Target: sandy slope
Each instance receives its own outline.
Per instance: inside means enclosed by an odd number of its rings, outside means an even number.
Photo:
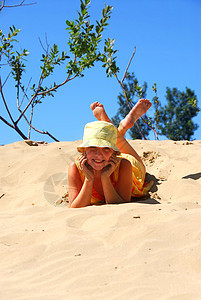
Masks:
[[[69,209],[63,197],[67,189],[67,167],[76,155],[76,147],[81,141],[53,143],[47,145],[33,146],[28,145],[24,141],[0,147],[0,299],[10,300],[45,299],[49,300],[66,299],[165,299],[200,299],[201,275],[201,141],[186,142],[160,141],[137,141],[130,142],[143,158],[147,168],[148,178],[154,180],[155,184],[149,198],[127,204],[89,207],[78,209]]]

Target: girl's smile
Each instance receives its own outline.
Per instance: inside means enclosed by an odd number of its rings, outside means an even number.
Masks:
[[[100,170],[107,166],[113,153],[114,153],[113,149],[106,147],[87,147],[85,150],[88,164],[91,165],[92,168],[96,170]]]

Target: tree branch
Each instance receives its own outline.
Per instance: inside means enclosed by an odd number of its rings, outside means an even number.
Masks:
[[[58,85],[57,85],[50,89],[46,91],[40,92],[38,92],[40,88],[41,84],[42,86],[43,76],[42,78],[43,73],[44,72],[42,72],[40,77],[37,89],[34,95],[29,102],[19,117],[16,122],[16,124],[19,122],[22,117],[33,101],[37,96],[42,96],[51,92],[66,84],[67,82],[72,80],[78,76],[80,74],[78,73],[74,75],[74,76],[70,78],[70,73],[64,82]],[[75,62],[77,57],[76,56],[75,54],[74,62]]]
[[[124,95],[128,106],[131,111],[132,107],[131,107],[126,94],[125,88],[123,83],[129,68],[131,63],[136,51],[136,47],[135,45],[134,50],[127,66],[123,77],[121,81],[118,79],[117,74],[115,76],[118,82],[121,86],[123,90]]]
[[[33,115],[33,107],[32,105],[32,110],[31,114],[30,123],[27,118],[21,110],[19,106],[18,109],[19,110],[21,114],[24,118],[28,124],[29,126],[29,131],[28,138],[30,138],[30,128],[31,128],[37,132],[41,134],[46,134],[50,136],[51,138],[57,142],[59,142],[59,140],[57,139],[52,135],[48,132],[46,131],[42,131],[37,129],[31,124]]]
[[[21,114],[18,119],[17,119],[15,123],[17,124],[20,120],[26,111],[29,107],[33,101],[37,96],[37,94],[35,94],[31,99],[25,108],[21,113]]]
[[[131,63],[136,51],[136,47],[135,45],[134,50],[128,64],[123,77],[121,83],[122,81],[122,85],[123,83],[125,78]]]
[[[41,40],[39,36],[38,40],[39,38],[39,42],[42,48],[46,54],[47,55],[49,51],[49,46],[51,45],[48,44],[47,37],[47,33],[45,33],[45,38],[47,46],[47,51],[43,45]]]
[[[121,82],[118,78],[116,74],[115,76],[118,82],[121,86],[123,90],[124,95],[128,106],[131,111],[132,108],[128,100],[126,93],[125,88],[123,83],[126,77],[126,75],[127,73],[133,58],[136,52],[136,47],[135,45],[134,50],[128,64],[123,77]],[[155,136],[158,141],[159,139],[155,128],[149,124],[148,123],[143,117],[141,117],[142,121],[150,128],[154,131]],[[136,121],[136,125],[142,137],[146,140],[145,136],[144,136],[138,123]]]
[[[11,124],[1,116],[0,115],[0,120],[1,120],[7,125],[14,129],[16,132],[17,130],[17,132],[25,141],[27,138],[23,133],[18,127],[15,123],[14,125]]]
[[[159,139],[155,128],[149,124],[148,123],[143,117],[141,117],[142,121],[150,128],[154,131],[155,137],[158,141]]]
[[[3,0],[2,5],[0,8],[0,12],[3,8],[11,8],[23,6],[27,6],[36,4],[36,2],[25,4],[24,5],[25,0],[22,0],[20,4],[12,5],[5,5],[5,0]]]
[[[23,89],[21,85],[20,86],[20,87],[22,90],[24,94],[20,104],[19,106],[20,108],[23,102],[25,97],[26,97],[28,101],[29,99],[26,93],[28,89],[32,79],[31,77],[26,88],[26,91]]]
[[[41,92],[36,95],[38,96],[43,95],[51,92],[57,89],[65,84],[70,81],[76,78],[79,74],[74,75],[73,77],[69,78],[67,78],[64,82],[60,84],[55,86],[47,91]]]
[[[115,75],[115,76],[117,80],[121,86],[123,90],[124,96],[126,100],[128,106],[131,111],[132,108],[128,100],[125,88],[123,83],[126,77],[126,75],[130,66],[131,63],[136,51],[136,47],[135,45],[134,50],[132,54],[128,64],[125,71],[124,75],[121,82],[120,80],[119,80],[117,75]],[[142,137],[146,140],[146,137],[144,136],[138,123],[136,121],[136,125]]]
[[[141,130],[140,126],[139,125],[137,120],[135,123],[141,135],[144,139],[145,140],[147,140],[142,131]]]
[[[123,90],[124,96],[126,100],[128,106],[130,110],[133,108],[131,107],[127,97],[124,85],[122,82],[122,81],[119,80],[117,75],[115,75],[116,78],[118,82],[121,86]]]
[[[14,125],[13,125],[10,123],[5,119],[1,116],[0,115],[0,120],[1,120],[7,125],[14,129],[15,128]]]
[[[3,8],[5,3],[5,0],[2,1],[2,6],[0,8],[0,12]]]
[[[79,74],[78,72],[77,74],[76,74],[72,77],[70,79],[70,73],[64,82],[60,84],[55,86],[47,91],[42,92],[38,93],[36,94],[40,96],[40,95],[42,96],[57,89],[62,86],[66,84],[67,82],[72,80],[76,78]],[[77,58],[76,54],[74,58],[74,63],[76,62]],[[42,73],[41,76],[42,78]],[[48,46],[48,43],[47,44]],[[39,87],[38,88],[39,90]]]
[[[6,78],[3,84],[2,85],[2,90],[3,88],[6,83],[12,72],[10,72]]]
[[[31,127],[32,129],[31,125],[33,116],[33,112],[34,106],[32,103],[30,118],[29,125],[28,137],[30,140]]]
[[[5,99],[3,92],[3,88],[1,80],[1,76],[0,79],[0,91],[4,104],[10,118],[14,125],[15,123],[10,112]]]

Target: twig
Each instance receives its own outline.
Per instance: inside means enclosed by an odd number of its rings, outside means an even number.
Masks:
[[[16,85],[17,89],[17,107],[19,107],[19,96],[20,90],[19,92],[20,83],[18,79],[17,86]]]
[[[4,97],[2,84],[1,81],[1,76],[0,79],[0,91],[4,104],[10,118],[14,125],[15,123],[12,117],[8,107],[6,101]]]
[[[140,126],[139,125],[137,120],[135,123],[141,135],[144,139],[145,140],[147,140],[142,131],[141,130]]]
[[[41,92],[36,94],[38,95],[38,96],[46,94],[55,90],[62,86],[68,82],[74,79],[79,75],[77,74],[72,77],[70,78],[67,78],[64,82],[60,84],[55,86],[47,91]]]
[[[119,80],[117,75],[115,75],[116,78],[118,82],[121,86],[123,90],[124,95],[128,106],[130,110],[133,108],[131,107],[126,94],[125,88],[123,83]]]
[[[22,117],[33,101],[37,96],[42,96],[51,92],[66,84],[67,82],[72,80],[78,76],[80,74],[78,73],[72,77],[70,79],[70,73],[64,82],[58,85],[57,85],[50,89],[46,91],[42,92],[39,93],[40,86],[42,85],[43,77],[43,72],[42,72],[40,77],[37,89],[35,93],[19,117],[16,122],[16,124],[19,122]],[[75,54],[74,62],[75,62],[77,58]]]
[[[38,93],[36,94],[40,96],[40,95],[43,96],[43,95],[53,91],[64,85],[68,82],[76,78],[79,74],[79,73],[76,74],[72,77],[70,79],[70,73],[64,82],[60,84],[55,86],[47,91],[42,92]],[[76,62],[77,58],[76,54],[74,58],[74,63]],[[42,77],[42,74],[41,75]],[[39,87],[38,88],[39,90]]]
[[[20,4],[12,5],[5,5],[5,0],[3,0],[2,5],[0,8],[0,12],[3,8],[10,8],[23,6],[27,6],[36,4],[37,2],[30,3],[26,4],[24,4],[25,0],[22,0]]]
[[[120,80],[119,80],[117,75],[115,76],[117,80],[121,86],[123,90],[124,95],[128,106],[131,111],[132,108],[129,102],[127,97],[125,88],[123,83],[129,68],[131,63],[136,51],[136,47],[135,45],[134,50],[128,64],[123,77],[121,82]],[[146,138],[143,134],[139,125],[137,121],[136,123],[135,123],[142,137],[146,140]]]
[[[155,128],[149,124],[147,122],[143,117],[141,117],[142,121],[150,128],[154,131],[155,136],[158,141],[159,139]]]
[[[136,47],[135,45],[134,50],[128,64],[123,77],[121,83],[123,84],[125,78],[131,63],[136,51]]]
[[[31,113],[30,117],[29,126],[28,137],[30,140],[31,126],[33,115],[34,104],[32,102]]]
[[[0,8],[0,12],[2,10],[4,6],[5,0],[2,1],[2,6]]]
[[[46,134],[50,136],[51,138],[57,142],[59,142],[59,140],[57,139],[52,135],[48,132],[46,131],[42,131],[37,129],[29,122],[27,118],[24,114],[20,109],[21,108],[18,108],[24,118],[30,127],[36,131],[37,132],[41,134]]]
[[[136,51],[136,47],[135,45],[134,50],[132,54],[126,69],[123,77],[121,81],[119,80],[117,74],[115,76],[117,80],[121,86],[123,90],[126,101],[128,106],[131,111],[132,107],[131,107],[126,94],[125,88],[123,83],[129,68],[131,63]]]
[[[123,82],[118,79],[117,74],[116,76],[117,80],[121,86],[123,90],[124,95],[128,106],[131,111],[132,108],[130,104],[127,97],[125,88]],[[135,123],[142,137],[146,140],[146,138],[143,134],[139,125],[137,121],[135,122],[137,123]],[[125,78],[124,76],[122,80],[126,79]],[[129,66],[131,61],[130,59],[129,65],[127,66]],[[127,68],[128,71],[128,67]]]
[[[126,77],[126,75],[127,73],[133,58],[136,52],[136,47],[135,45],[134,50],[132,54],[126,69],[124,75],[121,82],[120,80],[119,80],[116,74],[115,76],[117,80],[121,86],[123,90],[124,95],[128,106],[131,111],[132,108],[129,102],[127,97],[125,88],[123,83]],[[155,136],[158,141],[159,139],[157,133],[154,127],[147,123],[143,117],[141,117],[142,121],[150,128],[154,131]],[[146,140],[146,137],[144,136],[138,123],[136,121],[136,125],[142,137]]]
[[[2,89],[6,83],[12,72],[10,72],[6,78],[3,84],[2,85]]]
[[[47,33],[45,33],[45,38],[47,46],[47,49],[44,48],[46,47],[44,47],[40,38],[39,36],[38,40],[39,38],[39,42],[42,48],[46,54],[47,55],[49,51],[49,46],[51,45],[48,44],[47,37]]]
[[[27,139],[27,138],[19,128],[18,129],[17,122],[14,121],[8,107],[4,96],[3,91],[1,80],[1,76],[0,78],[0,93],[2,97],[3,101],[4,104],[10,118],[13,124],[13,125],[11,124],[1,116],[0,117],[1,120],[6,124],[17,131],[21,136],[23,139]]]
[[[29,99],[26,93],[28,89],[32,79],[31,77],[30,79],[27,86],[26,90],[25,92],[21,85],[20,86],[24,94],[21,102],[19,106],[20,108],[23,102],[25,97],[26,97],[28,101]]]
[[[50,137],[57,142],[59,142],[59,140],[57,139],[48,132],[46,131],[47,132],[43,132],[43,134],[46,134]]]
[[[2,193],[4,194],[0,195],[0,200],[5,194],[7,193]]]
[[[21,114],[18,118],[15,123],[17,124],[20,120],[22,117],[23,115],[24,117],[24,114],[31,104],[36,97],[37,95],[36,93],[31,99],[25,108],[21,113]]]

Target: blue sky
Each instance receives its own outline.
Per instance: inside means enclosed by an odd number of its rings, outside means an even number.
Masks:
[[[182,91],[187,86],[193,90],[198,98],[198,104],[201,108],[201,0],[110,0],[106,1],[98,0],[91,0],[90,10],[91,22],[101,19],[101,12],[105,2],[114,7],[108,27],[102,38],[114,38],[117,51],[117,63],[120,68],[119,76],[121,79],[134,48],[136,45],[136,53],[129,71],[134,72],[138,79],[140,84],[147,82],[148,86],[147,98],[152,99],[154,94],[150,87],[156,82],[158,86],[158,95],[161,102],[165,103],[166,87],[175,87]],[[107,78],[104,70],[99,63],[93,68],[86,71],[84,78],[76,79],[59,89],[54,98],[47,97],[35,110],[33,125],[38,129],[48,131],[61,141],[70,141],[82,139],[84,125],[88,122],[95,120],[89,106],[94,101],[99,101],[103,103],[107,112],[110,117],[114,116],[118,110],[117,97],[122,90],[115,78]],[[39,65],[41,57],[43,51],[39,42],[39,37],[45,45],[45,34],[50,44],[56,43],[61,51],[66,51],[69,55],[68,40],[68,34],[66,30],[66,21],[75,19],[80,6],[80,0],[60,0],[56,2],[52,0],[38,0],[36,5],[17,8],[4,9],[0,15],[0,26],[7,34],[9,26],[13,25],[20,30],[18,47],[27,49],[30,53],[28,57],[26,74],[24,80],[25,87],[32,76],[32,83],[38,82],[40,71]],[[6,144],[21,140],[20,136],[2,122],[0,120],[0,144]],[[9,107],[13,114],[14,118],[17,118],[16,103],[16,93],[14,89],[12,80],[9,80],[4,91]],[[51,78],[52,82],[61,83],[65,78],[65,66],[62,66]],[[49,138],[32,131],[31,139],[52,142]],[[0,98],[0,111],[2,116],[8,119],[7,114]],[[28,130],[23,120],[19,125],[20,129],[27,134]],[[194,138],[201,140],[201,127],[195,133]],[[194,120],[197,124],[201,124],[201,111]],[[7,75],[3,67],[0,71],[3,79]],[[9,4],[14,4],[21,1],[9,0]],[[150,134],[150,139],[154,139],[154,135]],[[150,109],[150,117],[154,111]]]

